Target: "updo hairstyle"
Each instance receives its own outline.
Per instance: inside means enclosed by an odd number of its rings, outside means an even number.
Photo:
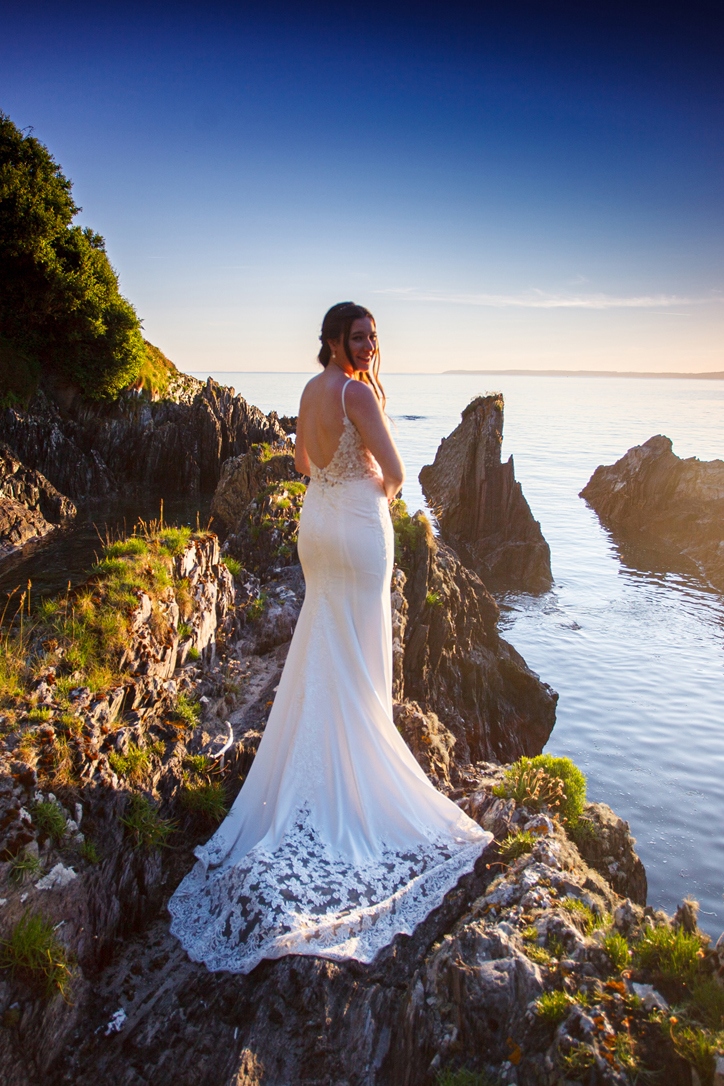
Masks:
[[[350,364],[354,366],[349,349],[349,341],[352,324],[358,319],[369,318],[374,321],[372,313],[366,308],[349,301],[337,304],[330,308],[323,319],[320,340],[322,345],[317,358],[325,369],[331,359],[332,352],[329,341],[342,339],[345,354]],[[356,378],[370,386],[384,409],[386,398],[379,380],[380,356],[378,347],[373,360],[372,370],[368,373],[356,371]]]

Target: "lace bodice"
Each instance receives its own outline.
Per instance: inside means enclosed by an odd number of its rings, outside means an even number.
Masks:
[[[366,478],[382,479],[382,474],[378,463],[364,444],[359,433],[351,420],[345,415],[342,434],[333,458],[325,468],[320,468],[310,461],[310,478],[326,485],[333,485],[341,482]]]

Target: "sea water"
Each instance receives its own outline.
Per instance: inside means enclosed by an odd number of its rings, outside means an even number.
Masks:
[[[650,903],[671,912],[688,893],[701,901],[701,926],[717,939],[724,927],[724,597],[711,589],[693,567],[662,547],[629,544],[608,533],[578,494],[599,464],[610,464],[655,434],[667,434],[680,457],[724,458],[724,382],[662,379],[530,377],[498,375],[390,375],[384,379],[389,411],[409,477],[402,493],[411,511],[425,506],[417,475],[422,465],[432,462],[440,440],[458,425],[461,411],[475,394],[501,390],[505,400],[503,458],[513,454],[516,476],[550,546],[555,585],[544,595],[511,594],[502,598],[501,631],[534,670],[560,693],[556,725],[545,750],[572,758],[587,774],[589,799],[608,803],[630,825],[648,874]],[[295,415],[302,387],[311,374],[213,373],[263,410]]]

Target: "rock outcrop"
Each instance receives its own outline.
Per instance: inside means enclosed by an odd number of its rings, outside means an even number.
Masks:
[[[402,673],[396,687],[396,697],[416,701],[425,712],[433,712],[456,739],[455,762],[463,763],[484,760],[510,761],[520,756],[540,754],[553,728],[558,694],[529,669],[521,655],[498,634],[499,608],[478,576],[463,565],[451,548],[435,540],[425,519],[420,514],[396,527],[402,540],[401,569],[393,588],[393,638],[398,644],[395,656],[395,674]],[[401,588],[406,606],[401,613],[398,597]]]
[[[0,435],[24,463],[46,476],[56,488],[76,501],[96,499],[127,492],[194,498],[205,493],[214,493],[224,461],[247,451],[253,443],[284,441],[287,437],[275,414],[267,416],[230,390],[209,379],[190,400],[152,402],[129,394],[108,405],[74,400],[66,410],[40,393],[25,412],[9,406],[0,412]]]
[[[408,699],[408,656],[415,636],[423,666],[422,694],[443,707],[464,689],[466,668],[501,666],[495,604],[480,582],[414,520],[407,528],[392,588],[397,692],[396,721],[426,773],[497,839],[476,866],[410,936],[400,936],[369,966],[296,956],[264,962],[247,976],[212,973],[190,960],[169,933],[166,901],[194,861],[193,848],[212,833],[215,821],[188,801],[189,785],[203,779],[232,803],[258,747],[304,591],[298,566],[284,567],[261,588],[258,579],[239,570],[233,587],[213,536],[194,540],[175,558],[177,583],[190,586],[187,598],[177,591],[162,600],[167,629],[161,631],[142,595],[134,613],[127,686],[102,697],[80,688],[60,697],[51,671],[33,692],[26,719],[0,739],[0,939],[6,939],[23,914],[42,916],[75,962],[70,998],[46,999],[23,972],[0,971],[0,1061],[6,1086],[289,1086],[435,1086],[440,1073],[460,1069],[504,1083],[528,1086],[575,1081],[578,1068],[593,1069],[600,1086],[624,1086],[626,1049],[613,1042],[644,1043],[650,1031],[651,1070],[665,1068],[672,1086],[691,1082],[633,985],[659,981],[650,969],[619,975],[608,940],[636,940],[653,926],[668,928],[670,920],[645,905],[645,876],[626,825],[601,804],[584,808],[585,833],[566,832],[557,820],[500,792],[507,767],[469,758],[484,740],[454,734],[436,711]],[[57,808],[62,826],[49,832],[40,808]],[[72,780],[58,778],[58,757],[72,758]],[[722,964],[708,951],[701,974]],[[192,636],[198,659],[193,663],[183,643]]]
[[[296,471],[294,465],[294,444],[288,440],[283,440],[270,447],[255,445],[247,453],[227,459],[223,464],[220,479],[215,491],[211,507],[211,514],[216,528],[224,534],[235,534],[239,532],[250,503],[259,497],[262,491],[280,481],[298,480],[302,478]]]
[[[605,525],[615,531],[664,542],[695,562],[714,586],[724,591],[724,460],[702,462],[694,457],[683,460],[673,453],[671,439],[659,434],[630,450],[612,466],[599,466],[580,495],[591,505]]]
[[[511,589],[538,592],[547,590],[552,584],[549,548],[515,477],[512,455],[504,465],[499,454],[502,442],[504,405],[502,395],[489,395],[473,400],[463,412],[461,424],[440,445],[433,464],[422,468],[419,477],[424,494],[437,518],[441,536],[480,577],[487,587],[496,590]]]
[[[40,472],[27,468],[7,445],[0,443],[0,559],[32,540],[42,537],[73,518],[77,511],[73,502],[58,491]]]

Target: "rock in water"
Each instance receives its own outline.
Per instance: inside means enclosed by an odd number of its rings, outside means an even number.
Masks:
[[[7,445],[0,444],[0,559],[31,540],[41,537],[76,515],[76,506],[66,497],[57,491],[41,473],[26,467]]]
[[[645,534],[671,545],[696,563],[715,587],[724,590],[724,461],[701,462],[695,457],[683,460],[673,453],[671,439],[658,435],[630,450],[612,466],[599,466],[580,495],[590,504],[604,524],[616,530]]]
[[[437,516],[441,535],[479,575],[487,587],[501,589],[513,588],[536,592],[548,590],[552,583],[549,547],[515,478],[512,455],[504,465],[500,455],[503,426],[503,395],[489,395],[474,399],[463,412],[461,424],[440,445],[433,464],[422,468],[419,477],[424,494]]]

